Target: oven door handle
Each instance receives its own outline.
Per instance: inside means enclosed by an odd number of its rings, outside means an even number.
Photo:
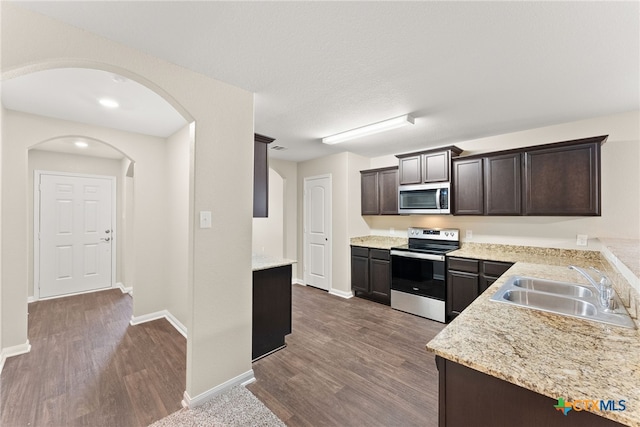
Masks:
[[[445,256],[443,255],[426,254],[414,252],[406,251],[395,250],[391,250],[390,253],[391,256],[396,256],[410,258],[429,260],[438,261],[445,261]]]

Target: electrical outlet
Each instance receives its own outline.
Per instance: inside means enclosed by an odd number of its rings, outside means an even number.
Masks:
[[[470,239],[469,240],[473,238],[473,231],[471,230],[466,230],[466,239]]]
[[[578,234],[577,237],[576,245],[579,246],[587,246],[588,242],[588,235]]]

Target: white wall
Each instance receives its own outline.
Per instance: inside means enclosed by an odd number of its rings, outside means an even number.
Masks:
[[[338,294],[344,296],[351,295],[349,241],[351,237],[368,234],[368,230],[364,221],[360,215],[360,177],[359,170],[369,168],[369,159],[346,152],[298,163],[298,218],[303,218],[304,208],[304,178],[327,174],[332,176],[332,243],[331,247],[332,255],[331,260],[332,264],[331,287]],[[303,221],[300,219],[298,226],[298,278],[304,278],[303,263],[304,256],[303,235]]]
[[[188,330],[188,280],[189,248],[189,191],[189,164],[191,142],[189,124],[167,139],[165,157],[165,181],[167,204],[166,208],[168,216],[167,241],[167,294],[169,298],[167,302],[167,308]]]
[[[269,167],[268,196],[268,217],[264,218],[253,218],[253,229],[252,252],[258,254],[262,254],[279,258],[284,257],[284,242],[285,238],[284,221],[284,180],[278,173]]]
[[[59,67],[86,67],[115,72],[147,86],[165,98],[190,122],[196,122],[195,138],[190,154],[189,245],[189,335],[187,343],[187,395],[193,398],[232,379],[251,375],[251,242],[253,143],[253,95],[249,92],[215,80],[79,29],[22,9],[14,3],[1,2],[2,80],[40,70]],[[27,343],[27,213],[27,143],[19,137],[26,127],[15,123],[12,139],[4,122],[11,113],[3,112],[2,197],[2,343],[3,347]],[[140,189],[151,186],[154,174],[164,164],[164,152],[155,157],[143,154],[137,145],[131,144],[125,151],[136,161],[134,222],[146,222],[146,227],[136,227],[136,288],[134,302],[134,315],[150,314],[157,306],[155,296],[163,290],[164,270],[155,257],[140,250],[141,245],[150,244],[161,247],[165,242],[161,232],[166,220],[158,220],[163,214],[151,199],[147,207],[138,201],[145,199]],[[213,225],[210,229],[195,229],[195,214],[200,211],[212,211]],[[232,209],[223,201],[234,200]]]
[[[297,173],[297,163],[278,159],[269,159],[269,166],[282,177],[283,183],[283,201],[284,243],[283,254],[285,258],[301,261],[298,257],[297,250],[297,238],[298,234],[297,230],[298,220],[297,212],[298,208],[297,197],[297,188],[298,184]],[[294,280],[296,277],[296,269],[294,266],[293,272]]]
[[[392,226],[398,235],[406,235],[406,229],[411,226],[430,227],[449,227],[460,228],[463,241],[515,244],[580,249],[585,248],[576,246],[576,234],[587,234],[590,238],[588,249],[599,249],[597,243],[590,239],[598,237],[640,238],[640,111],[591,119],[457,143],[455,145],[465,150],[465,155],[609,134],[609,139],[601,148],[602,158],[601,169],[602,183],[601,187],[602,215],[598,217],[511,217],[455,216],[416,216],[365,217],[372,234],[389,234]],[[396,156],[385,156],[371,160],[371,167],[380,167],[398,165]],[[473,239],[465,239],[466,230],[472,230]]]
[[[61,153],[31,149],[28,154],[28,188],[30,192],[28,199],[28,218],[29,224],[33,224],[33,208],[34,170],[62,172],[94,175],[113,176],[116,180],[116,233],[115,237],[116,249],[116,282],[122,282],[123,258],[122,259],[124,229],[122,215],[123,209],[122,198],[123,178],[121,164],[121,160],[94,157]],[[33,239],[33,228],[29,227],[28,241],[29,245],[29,258],[28,293],[29,297],[34,296],[33,267],[34,250]]]

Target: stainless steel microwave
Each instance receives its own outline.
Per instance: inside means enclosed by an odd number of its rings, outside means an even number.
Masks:
[[[441,183],[410,185],[400,185],[398,191],[398,212],[401,214],[450,214],[450,186],[449,182],[443,182]]]

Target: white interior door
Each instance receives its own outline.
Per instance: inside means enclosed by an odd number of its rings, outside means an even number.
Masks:
[[[39,197],[39,275],[36,279],[39,283],[39,294],[41,298],[89,291],[112,286],[112,248],[115,235],[112,216],[114,181],[110,178],[40,174]]]
[[[304,257],[305,261],[304,274],[305,283],[329,291],[331,287],[330,275],[331,271],[331,179],[329,175],[320,177],[306,178],[304,191],[305,203],[305,250]]]

